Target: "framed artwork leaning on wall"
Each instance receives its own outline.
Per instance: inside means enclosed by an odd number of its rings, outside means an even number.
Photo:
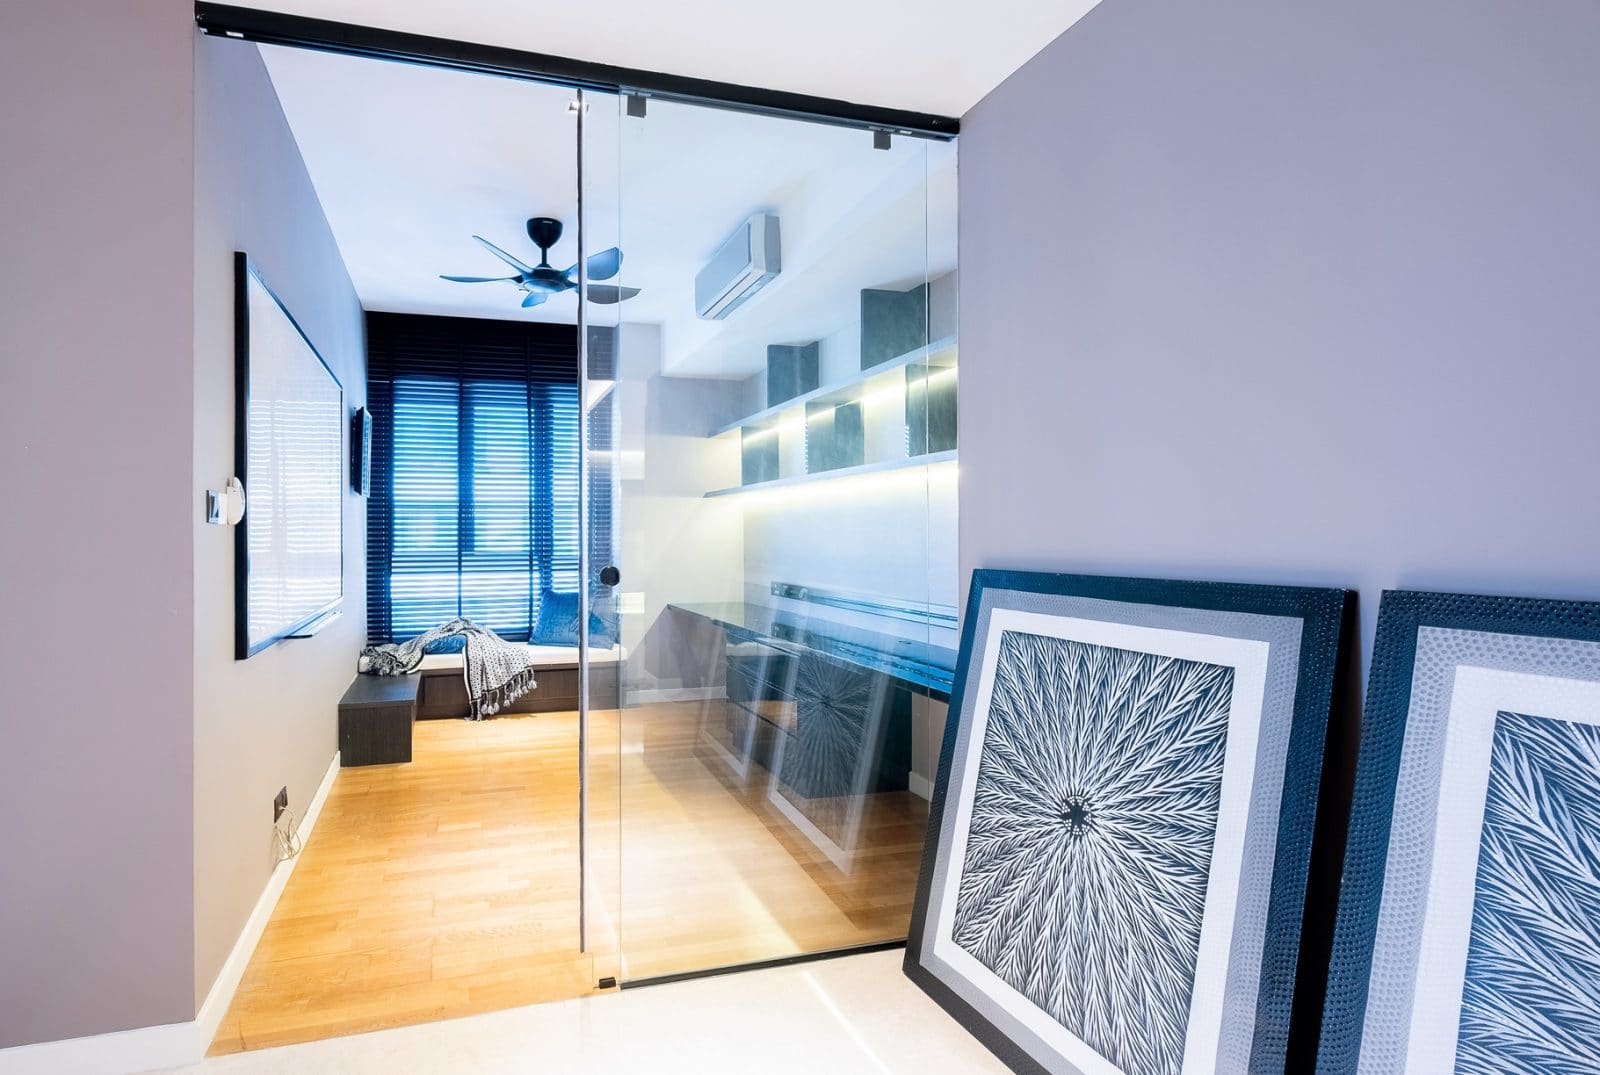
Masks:
[[[1293,1005],[1306,889],[1329,721],[1354,594],[1345,590],[979,570],[974,572],[905,963],[907,974],[1016,1071],[1156,1075],[1183,1072],[1283,1070]]]
[[[1318,1072],[1444,1072],[1545,1075],[1594,1071],[1600,1062],[1600,603],[1390,590],[1381,597],[1318,1061]]]

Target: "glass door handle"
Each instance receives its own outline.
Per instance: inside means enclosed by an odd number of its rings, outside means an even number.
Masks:
[[[620,581],[620,572],[616,566],[612,565],[608,565],[601,570],[599,574],[599,579],[602,584],[608,587],[615,587]]]

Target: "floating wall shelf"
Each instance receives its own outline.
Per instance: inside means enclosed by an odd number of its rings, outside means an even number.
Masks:
[[[813,472],[710,491],[703,495],[707,498],[723,497],[765,490],[781,489],[831,480],[881,473],[922,466],[957,462],[957,450],[945,451],[824,471]],[[873,372],[883,372],[881,367]]]
[[[948,336],[865,369],[846,379],[820,387],[769,407],[716,429],[709,435],[718,436],[750,426],[765,424],[781,414],[809,403],[836,396],[845,398],[872,378],[915,363],[938,364],[933,360],[955,351],[957,340],[955,336]],[[764,487],[773,483],[762,483]]]

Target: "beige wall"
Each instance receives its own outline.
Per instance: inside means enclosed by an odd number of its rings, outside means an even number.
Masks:
[[[770,582],[779,581],[838,591],[953,606],[957,603],[956,510],[957,468],[949,465],[916,467],[830,482],[826,481],[732,498],[743,506],[745,573],[752,600],[770,600]]]
[[[194,996],[197,1005],[209,990],[274,866],[271,800],[280,787],[288,786],[291,811],[301,817],[336,751],[336,703],[352,677],[365,632],[365,502],[345,486],[343,617],[314,638],[282,642],[242,662],[233,659],[233,530],[205,524],[198,511],[190,511],[193,547],[194,837]],[[198,508],[202,489],[222,485],[233,470],[234,402],[232,292],[232,252],[245,250],[342,382],[348,408],[365,402],[364,334],[360,306],[255,45],[203,37],[196,44],[197,91],[194,273],[193,502]]]

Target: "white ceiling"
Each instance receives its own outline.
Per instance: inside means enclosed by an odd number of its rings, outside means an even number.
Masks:
[[[621,307],[591,307],[589,316],[661,325],[663,371],[683,375],[740,377],[762,368],[766,343],[849,338],[861,287],[905,287],[955,267],[955,154],[951,145],[897,137],[889,153],[872,150],[864,132],[652,101],[646,120],[622,117],[617,99],[595,95],[585,119],[587,245],[591,251],[618,244],[625,253],[620,283],[643,291]],[[570,322],[577,316],[571,292],[525,312],[512,285],[445,283],[438,274],[500,276],[509,271],[470,238],[478,233],[530,264],[538,257],[523,228],[530,215],[556,216],[568,226],[550,261],[560,269],[576,261],[575,126],[569,90],[527,82],[262,46],[270,73],[359,295],[367,309]],[[604,5],[510,3],[505,0],[256,0],[267,9],[764,88],[814,94],[878,106],[959,115],[1096,4],[1097,0],[963,2],[928,0],[918,5],[822,0],[803,5],[692,0],[616,0]],[[755,211],[777,212],[782,222],[783,274],[726,322],[702,322],[693,315],[693,275],[735,226]]]
[[[625,255],[620,283],[643,291],[621,307],[590,307],[597,323],[614,317],[662,326],[663,370],[680,375],[742,377],[762,367],[767,343],[806,341],[849,330],[861,287],[908,287],[955,265],[955,153],[952,144],[896,137],[889,152],[875,150],[863,131],[653,101],[644,120],[621,116],[617,97],[593,96],[585,116],[586,212],[589,250],[619,244]],[[558,269],[576,261],[576,128],[571,91],[538,84],[263,45],[261,51],[362,303],[367,309],[573,323],[577,297],[568,292],[526,312],[510,283],[461,284],[439,280],[439,273],[503,277],[509,271],[470,238],[478,233],[529,264],[538,260],[523,223],[534,214],[558,217],[569,226],[549,258]],[[777,212],[781,219],[784,272],[761,295],[723,322],[701,322],[693,313],[693,276],[733,228],[755,211]]]
[[[959,116],[1089,10],[1099,0],[923,0],[917,4],[863,0],[809,0],[805,3],[711,0],[610,0],[605,4],[535,3],[517,0],[253,0],[252,7],[756,87],[811,94],[871,105]]]
[[[519,311],[520,294],[510,284],[460,284],[439,280],[439,273],[502,277],[512,271],[471,239],[477,233],[531,265],[539,259],[523,225],[527,218],[544,214],[569,225],[550,257],[560,269],[576,261],[576,125],[567,110],[573,93],[553,87],[411,65],[356,59],[298,49],[261,46],[260,51],[359,296],[368,310],[575,322],[575,298],[561,295],[526,315]],[[615,198],[608,214],[596,205],[590,219],[615,217]]]

